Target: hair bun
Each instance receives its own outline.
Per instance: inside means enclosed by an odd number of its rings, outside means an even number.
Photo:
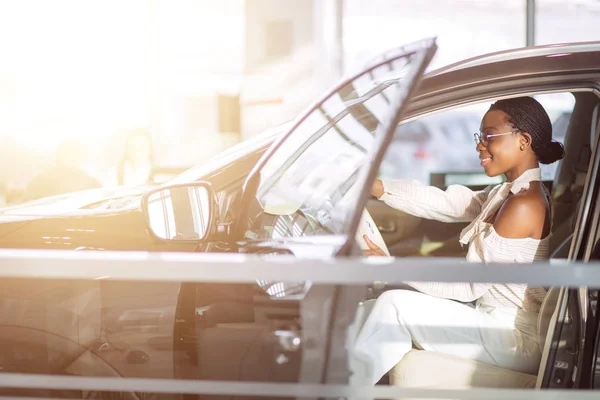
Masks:
[[[562,159],[564,156],[564,146],[559,142],[555,141],[551,141],[543,146],[541,146],[535,151],[540,163],[545,164],[551,164],[557,161]]]

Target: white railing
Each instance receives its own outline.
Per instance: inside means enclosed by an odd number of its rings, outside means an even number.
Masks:
[[[600,263],[570,263],[563,261],[556,261],[527,264],[476,264],[466,262],[462,259],[435,258],[391,258],[383,257],[361,258],[341,258],[325,260],[298,259],[290,256],[263,257],[234,254],[125,252],[88,252],[20,250],[0,250],[0,277],[97,279],[156,281],[251,282],[256,280],[285,281],[310,281],[314,283],[358,284],[379,281],[395,284],[410,281],[519,283],[544,286],[589,286],[600,287]]]
[[[151,281],[253,282],[257,280],[278,281],[310,281],[314,284],[366,284],[379,281],[395,284],[411,281],[523,283],[546,286],[581,286],[600,287],[600,263],[572,263],[557,261],[528,264],[472,264],[459,259],[403,258],[342,258],[326,260],[307,260],[284,256],[266,257],[230,254],[182,253],[44,251],[34,250],[0,250],[0,277],[21,278],[128,280]],[[452,390],[410,389],[387,386],[354,386],[346,385],[188,380],[59,376],[30,374],[0,373],[0,387],[76,390],[119,391],[162,393],[258,396],[266,397],[285,396],[304,398],[382,398],[497,399],[598,399],[599,393],[592,391],[491,389]]]
[[[0,376],[0,387],[29,388],[131,392],[225,395],[236,396],[278,397],[287,396],[301,398],[339,399],[343,398],[364,399],[370,398],[383,399],[411,398],[433,399],[524,400],[553,400],[566,399],[597,400],[599,395],[597,391],[547,390],[537,391],[529,389],[486,389],[452,390],[403,388],[389,386],[360,386],[320,384],[269,383],[261,382],[178,380],[132,378],[78,377],[3,373]]]

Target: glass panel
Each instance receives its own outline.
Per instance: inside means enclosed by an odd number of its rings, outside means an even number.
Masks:
[[[440,45],[435,57],[428,69],[433,69],[465,59],[487,53],[521,47],[525,46],[525,0],[490,1],[466,0],[458,2],[448,1],[420,2],[409,0],[344,0],[343,11],[343,41],[345,70],[356,71],[363,68],[365,64],[384,51],[407,41],[436,36]],[[572,28],[570,24],[568,28],[555,30],[560,34]],[[559,26],[568,26],[559,21]],[[572,26],[577,24],[574,20]]]
[[[598,23],[600,20],[600,2],[593,0],[574,0],[570,1],[552,0],[536,0],[536,26],[535,45],[560,43],[591,41],[596,41],[600,39],[598,32]]]
[[[332,233],[341,233],[354,206],[353,202],[361,185],[357,184],[358,173],[376,144],[375,132],[381,121],[387,114],[395,111],[390,108],[394,92],[407,74],[414,54],[392,60],[369,73],[365,73],[343,86],[317,109],[313,110],[275,152],[261,171],[261,181],[257,193],[257,201],[264,212],[258,219],[252,237],[274,237],[297,236]]]

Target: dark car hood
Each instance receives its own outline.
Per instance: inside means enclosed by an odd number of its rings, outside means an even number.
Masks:
[[[149,189],[146,187],[103,189],[95,189],[55,196],[33,201],[10,207],[0,209],[0,223],[32,220],[47,217],[53,217],[97,214],[126,209],[140,208],[140,199],[143,193]]]

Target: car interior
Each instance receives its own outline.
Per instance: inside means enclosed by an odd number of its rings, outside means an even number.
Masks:
[[[555,331],[561,306],[566,301],[565,287],[548,288],[537,322],[537,329],[543,357],[538,375],[530,375],[478,362],[438,353],[425,351],[415,347],[397,364],[381,382],[401,387],[451,389],[466,389],[474,387],[505,388],[541,388],[546,371],[545,367],[552,347],[556,348]],[[564,140],[565,156],[560,162],[553,181],[544,182],[550,191],[553,202],[553,223],[551,240],[551,258],[568,259],[571,242],[580,211],[589,166],[597,131],[600,127],[600,99],[593,92],[573,92],[575,103]],[[464,257],[466,251],[457,246],[459,234],[466,224],[446,224],[433,221],[422,220],[393,209],[376,199],[371,199],[367,206],[393,256],[427,256]],[[360,304],[350,335],[355,338],[367,317],[375,299],[369,299]],[[478,190],[485,186],[471,185],[471,189]],[[362,367],[354,362],[355,371]],[[445,189],[442,181],[438,183],[441,189]]]
[[[577,216],[577,212],[582,195],[591,154],[593,136],[598,119],[598,97],[592,92],[573,92],[575,103],[567,129],[564,142],[565,150],[565,158],[559,162],[554,180],[543,181],[551,194],[553,202],[553,224],[551,241],[551,253],[553,258],[567,258],[570,246],[570,239]],[[392,208],[374,198],[367,203],[367,208],[378,227],[392,256],[431,257],[465,257],[467,248],[461,248],[458,242],[458,235],[467,224],[463,223],[450,224],[417,218]],[[453,172],[446,173],[432,173],[429,184],[436,186],[443,190],[447,187],[448,178],[458,175],[464,175],[463,180],[469,179],[476,184],[465,184],[473,190],[480,190],[488,185],[477,182],[480,172]]]
[[[570,245],[582,200],[595,137],[595,131],[599,121],[600,99],[592,92],[572,92],[575,100],[564,142],[566,153],[565,158],[560,161],[553,180],[543,182],[551,192],[553,203],[553,224],[551,242],[551,257],[566,259],[569,255]],[[432,388],[506,387],[513,388],[541,388],[545,362],[542,360],[539,375],[529,375],[477,362],[414,348],[403,360],[391,370],[385,381],[394,386]],[[465,224],[447,224],[419,219],[389,207],[376,199],[371,199],[366,207],[373,218],[392,256],[443,257],[464,257],[467,251],[458,245],[458,236]],[[537,326],[544,359],[549,356],[560,307],[565,301],[565,287],[554,287],[549,289],[542,306]],[[229,214],[243,180],[239,179],[224,185],[214,182],[222,221],[232,221],[234,216]],[[244,344],[251,338],[244,329],[219,324],[220,329],[226,329],[227,333],[218,330],[200,329],[203,335],[215,335],[220,338],[235,336]],[[356,337],[375,299],[366,299],[358,308],[354,323],[350,329],[350,337]],[[443,176],[433,174],[432,183],[444,189],[447,181]],[[354,362],[352,369],[360,375],[361,366]],[[481,189],[485,186],[479,183],[470,185],[474,190]],[[248,324],[260,329],[265,328],[252,323],[249,318]]]

